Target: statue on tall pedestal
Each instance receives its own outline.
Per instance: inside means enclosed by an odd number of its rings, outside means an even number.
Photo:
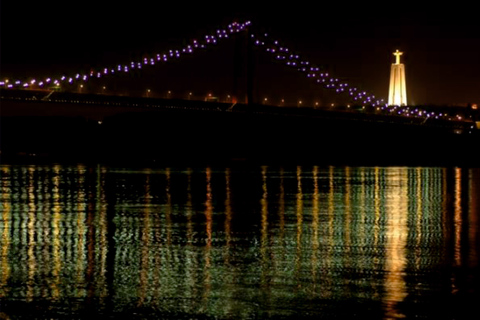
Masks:
[[[398,106],[407,105],[406,89],[405,68],[404,64],[400,63],[400,56],[404,53],[397,50],[392,54],[395,55],[396,61],[395,63],[391,65],[390,83],[389,92],[388,105],[394,105]]]

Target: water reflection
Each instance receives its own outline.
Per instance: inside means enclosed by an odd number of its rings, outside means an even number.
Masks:
[[[406,264],[406,248],[408,231],[407,227],[408,205],[408,180],[406,170],[398,169],[387,176],[386,185],[387,192],[386,197],[386,224],[385,259],[385,269],[386,273],[385,282],[385,299],[386,310],[385,314],[387,319],[393,318],[393,319],[406,316],[399,311],[397,306],[407,296],[404,275]]]
[[[437,305],[457,295],[478,294],[479,208],[480,173],[478,169],[458,168],[404,168],[309,167],[277,168],[264,166],[256,168],[118,169],[114,167],[57,166],[1,166],[0,193],[0,301],[7,316],[32,314],[46,303],[51,315],[84,313],[162,315],[170,317],[202,315],[221,318],[294,317],[299,314],[326,317],[354,314],[375,315],[388,319],[416,316],[440,315],[451,307],[451,302]]]

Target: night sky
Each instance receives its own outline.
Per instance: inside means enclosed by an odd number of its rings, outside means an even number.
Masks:
[[[402,59],[406,69],[408,99],[410,104],[455,104],[480,103],[480,16],[475,16],[475,9],[467,7],[434,7],[420,11],[410,3],[382,2],[382,7],[366,4],[352,6],[348,3],[306,2],[293,1],[287,5],[250,5],[244,2],[237,5],[198,4],[194,6],[184,3],[175,4],[139,0],[134,2],[88,1],[71,2],[67,1],[1,1],[1,78],[23,79],[76,73],[85,70],[128,63],[146,56],[182,47],[192,39],[215,33],[216,28],[224,28],[233,21],[251,20],[255,32],[266,32],[315,65],[349,83],[382,98],[387,98],[390,66],[394,61],[393,51],[397,49],[404,52]],[[169,89],[178,97],[183,97],[189,91],[200,97],[211,91],[214,95],[225,96],[233,87],[233,41],[229,40],[207,50],[167,64],[158,65],[147,71],[131,75],[132,90],[143,90],[148,87],[159,97]],[[281,99],[313,101],[319,100],[323,104],[334,102],[335,97],[320,87],[312,85],[304,76],[273,60],[261,50],[257,50],[255,58],[255,99],[267,98],[272,102]],[[128,91],[119,79],[105,79],[103,84],[118,91]]]

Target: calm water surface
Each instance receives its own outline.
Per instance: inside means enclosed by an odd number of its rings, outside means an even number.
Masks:
[[[480,188],[480,169],[456,168],[364,167],[222,167],[134,169],[99,166],[3,166],[0,170],[0,318],[106,318],[239,319],[287,318],[440,319],[476,318],[479,314]]]

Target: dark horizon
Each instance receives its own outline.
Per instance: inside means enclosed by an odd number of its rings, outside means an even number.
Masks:
[[[478,18],[454,12],[407,13],[403,10],[393,16],[389,7],[374,15],[374,8],[343,8],[337,5],[328,5],[323,12],[314,12],[298,5],[294,8],[274,8],[270,13],[266,10],[245,10],[202,6],[197,9],[166,4],[164,11],[140,1],[135,6],[111,7],[86,1],[73,8],[53,2],[48,4],[30,4],[25,8],[18,4],[2,4],[1,57],[0,78],[16,78],[43,77],[66,73],[71,74],[92,68],[100,68],[117,64],[127,64],[140,57],[182,47],[192,39],[210,34],[234,21],[251,21],[254,28],[271,34],[293,51],[333,75],[380,98],[387,99],[390,64],[394,62],[393,52],[397,49],[403,51],[402,61],[406,66],[407,96],[410,105],[432,104],[443,105],[460,105],[480,102],[480,63],[478,56],[480,49],[480,24]],[[159,96],[170,90],[180,96],[192,91],[201,96],[210,91],[219,96],[230,94],[233,87],[233,47],[231,43],[223,42],[205,52],[182,58],[178,61],[157,66],[151,71],[132,74],[132,85],[151,89]],[[321,100],[324,105],[336,99],[319,86],[310,86],[306,78],[256,52],[255,92],[257,99],[288,99]],[[108,87],[112,87],[110,79],[106,79]]]

